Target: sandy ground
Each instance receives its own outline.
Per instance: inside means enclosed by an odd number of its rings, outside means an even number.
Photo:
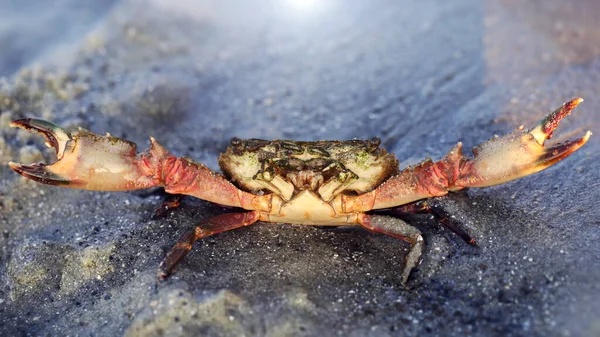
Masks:
[[[10,160],[27,163],[54,160],[40,137],[7,127],[11,120],[27,116],[42,117],[67,127],[79,126],[135,141],[143,150],[152,134],[177,155],[192,157],[215,169],[217,154],[225,149],[231,136],[308,140],[382,137],[383,144],[407,165],[429,156],[438,159],[460,139],[467,149],[497,134],[505,134],[522,124],[531,125],[568,99],[580,96],[586,100],[559,128],[556,141],[574,138],[588,129],[600,134],[600,43],[599,2],[501,0],[471,1],[241,1],[125,1],[88,4],[66,0],[44,6],[32,0],[0,5],[0,251],[0,336],[68,335],[73,336],[198,336],[600,336],[600,217],[596,206],[600,197],[599,142],[597,136],[569,159],[539,174],[496,187],[458,193],[436,200],[476,237],[480,247],[473,248],[426,216],[415,216],[413,223],[423,231],[427,244],[425,258],[405,289],[398,279],[407,246],[398,240],[355,229],[331,229],[262,223],[202,240],[167,281],[157,282],[157,266],[178,237],[201,220],[223,212],[219,206],[190,198],[166,218],[151,218],[165,196],[161,190],[116,193],[80,191],[44,186],[25,180],[7,168]]]

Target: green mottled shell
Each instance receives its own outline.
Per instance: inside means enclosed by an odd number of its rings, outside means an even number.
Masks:
[[[257,139],[242,140],[237,138],[232,138],[230,147],[219,157],[219,164],[224,175],[241,189],[255,193],[265,192],[265,181],[271,181],[275,175],[281,177],[284,182],[288,182],[292,185],[294,194],[307,189],[315,191],[333,179],[344,180],[348,175],[352,178],[340,189],[335,190],[335,194],[344,193],[355,193],[359,194],[371,191],[394,174],[398,173],[398,162],[394,155],[387,153],[384,149],[379,147],[380,143],[379,137],[368,140],[329,141],[318,141],[312,142],[279,140],[269,141]]]

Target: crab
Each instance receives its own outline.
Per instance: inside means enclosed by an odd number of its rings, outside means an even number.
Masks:
[[[463,156],[460,141],[439,162],[428,159],[400,171],[398,159],[380,146],[380,139],[335,141],[303,141],[246,139],[232,138],[229,148],[218,157],[222,175],[193,160],[174,156],[150,136],[151,148],[138,154],[135,143],[106,134],[101,136],[80,128],[71,133],[48,121],[28,118],[13,121],[10,126],[40,133],[45,137],[47,146],[56,149],[57,161],[51,165],[40,163],[26,165],[10,162],[10,167],[19,174],[40,183],[87,190],[126,191],[161,186],[170,194],[193,196],[214,203],[239,209],[206,220],[182,235],[159,266],[159,277],[167,277],[192,248],[195,241],[222,232],[261,222],[327,226],[354,225],[406,241],[410,246],[400,273],[401,283],[406,284],[413,269],[420,263],[424,248],[424,240],[419,230],[401,219],[368,211],[392,209],[402,212],[429,212],[439,217],[441,222],[471,244],[477,243],[467,232],[448,220],[441,211],[429,205],[426,200],[466,188],[497,185],[538,172],[565,158],[585,144],[591,135],[589,130],[581,138],[544,148],[545,140],[551,138],[560,121],[584,100],[577,98],[566,103],[543,119],[538,125],[528,130],[522,126],[508,135],[494,138],[475,147],[472,158]]]

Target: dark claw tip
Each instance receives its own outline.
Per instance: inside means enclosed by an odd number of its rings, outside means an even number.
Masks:
[[[81,181],[68,179],[64,177],[49,171],[46,169],[47,165],[43,163],[39,163],[27,165],[23,165],[18,163],[13,162],[9,162],[9,167],[21,175],[32,180],[45,184],[58,186],[63,185],[76,186],[83,183],[79,182]]]
[[[554,130],[556,129],[560,121],[570,114],[583,100],[582,98],[575,98],[563,104],[562,106],[546,117],[542,123],[543,127],[542,130],[544,134],[546,134],[547,139],[550,139]]]
[[[10,124],[11,127],[21,128],[26,130],[35,132],[43,135],[46,140],[46,145],[55,149],[59,159],[61,158],[67,143],[71,138],[70,134],[55,124],[41,119],[25,118],[12,121]]]
[[[159,280],[163,280],[167,279],[170,275],[171,274],[165,267],[163,263],[161,263],[161,264],[159,267],[158,273],[157,275]]]
[[[563,143],[558,144],[548,149],[538,160],[538,165],[542,165],[545,167],[552,165],[557,162],[565,158],[577,150],[586,143],[589,139],[592,133],[588,130],[585,135],[575,140],[571,141],[567,141]]]
[[[11,122],[10,121],[10,126],[13,127],[17,127],[27,129],[31,120],[31,118],[25,118],[21,119],[18,119]]]

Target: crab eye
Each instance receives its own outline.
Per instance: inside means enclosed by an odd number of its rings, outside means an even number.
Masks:
[[[324,157],[329,157],[330,155],[328,152],[321,148],[317,147],[310,147],[309,149],[308,147],[308,152],[313,155],[316,155]]]
[[[292,142],[281,141],[280,145],[282,149],[291,151],[295,154],[302,154],[303,150],[303,148]]]
[[[367,141],[367,145],[369,149],[373,149],[373,150],[378,148],[379,147],[381,143],[381,139],[378,137],[374,137],[368,140]]]
[[[236,137],[232,137],[230,141],[231,146],[236,147],[234,148],[239,148],[243,147],[243,142],[240,138]]]

